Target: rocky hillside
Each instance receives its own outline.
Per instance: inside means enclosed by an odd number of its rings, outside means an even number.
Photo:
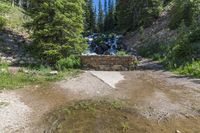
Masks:
[[[32,64],[36,64],[37,62],[37,60],[36,60],[27,52],[26,47],[30,43],[23,35],[19,35],[19,34],[9,30],[5,30],[0,32],[0,62],[5,62],[12,65],[19,65]]]
[[[30,44],[30,40],[28,38],[29,35],[23,26],[24,22],[28,20],[27,16],[24,14],[24,10],[19,7],[15,6],[11,6],[9,3],[4,2],[0,3],[0,9],[4,9],[4,11],[2,11],[0,15],[5,18],[6,22],[6,24],[3,29],[4,30],[0,30],[0,63],[7,63],[11,65],[20,65],[31,64],[35,64],[38,62],[27,52],[28,50],[26,49],[29,44]]]
[[[123,39],[123,42],[126,47],[127,45],[127,50],[129,51],[138,50],[140,47],[145,45],[146,46],[153,44],[167,44],[176,39],[177,33],[177,31],[175,30],[170,30],[168,26],[169,25],[170,17],[169,10],[170,12],[171,6],[172,5],[167,5],[169,6],[166,6],[162,13],[160,15],[158,19],[149,27],[144,29],[142,28],[134,32],[128,33],[127,33]]]

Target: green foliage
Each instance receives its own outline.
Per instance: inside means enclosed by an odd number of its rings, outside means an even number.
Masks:
[[[1,2],[0,5],[0,15],[4,15],[4,14],[9,12],[11,7],[9,6],[7,2]]]
[[[169,26],[171,29],[175,29],[180,26],[181,22],[184,22],[185,25],[189,27],[193,22],[197,16],[200,12],[199,13],[200,9],[199,11],[200,5],[200,1],[198,0],[175,0],[174,3],[174,5],[171,11],[171,19],[169,25]]]
[[[90,32],[88,33],[92,32],[95,32],[96,30],[96,12],[94,8],[93,1],[94,0],[86,0],[85,11],[85,24],[84,22],[85,26],[85,32]]]
[[[8,28],[12,30],[13,31],[18,32],[16,33],[23,32],[24,34],[25,30],[23,26],[23,25],[29,18],[25,15],[24,14],[24,10],[16,6],[11,6],[10,2],[6,1],[8,2],[0,2],[0,16],[6,19],[6,28]]]
[[[4,17],[0,16],[0,30],[3,29],[3,28],[6,24],[6,19]]]
[[[72,55],[66,58],[61,59],[57,62],[56,67],[58,70],[64,70],[72,68],[79,68],[81,63],[80,64],[80,60],[79,57],[77,57]]]
[[[200,61],[193,61],[192,63],[188,63],[185,65],[181,67],[179,67],[178,69],[174,70],[180,74],[194,77],[200,78]]]
[[[178,31],[179,35],[175,41],[170,43],[171,44],[165,44],[149,43],[145,45],[139,49],[139,53],[146,57],[150,57],[154,59],[154,60],[158,60],[162,62],[165,66],[168,69],[177,71],[178,73],[190,76],[199,77],[199,60],[198,62],[200,55],[200,43],[199,28],[200,28],[199,24],[194,24],[188,28],[188,26],[187,28],[183,22]]]
[[[199,31],[200,26],[196,25],[194,27],[188,28],[183,25],[182,25],[179,30],[179,35],[176,41],[173,45],[168,53],[167,57],[165,61],[165,62],[169,68],[175,68],[185,64],[185,63],[189,61],[190,63],[192,60],[196,60],[200,50],[199,39],[199,35],[198,37]]]
[[[83,9],[85,1],[83,0],[42,0],[44,1],[37,0],[33,0],[32,3],[32,7],[27,9],[28,14],[31,18],[30,22],[26,23],[26,27],[30,28],[32,32],[31,36],[34,41],[34,45],[33,48],[39,57],[41,57],[44,62],[51,65],[55,65],[56,61],[62,58],[64,58],[72,54],[79,54],[85,50],[86,46],[83,37],[81,35],[84,29],[83,26],[84,19],[83,15],[84,13]]]
[[[155,60],[161,60],[162,58],[166,58],[166,57],[171,46],[171,44],[166,44],[164,43],[160,44],[156,42],[153,42],[147,41],[143,46],[138,49],[139,54],[145,57],[153,58]]]
[[[34,84],[43,84],[47,83],[51,81],[55,81],[60,80],[64,78],[74,76],[78,74],[80,72],[77,70],[73,70],[73,69],[65,71],[61,71],[57,74],[59,75],[52,75],[49,73],[53,70],[49,67],[42,66],[34,67],[30,67],[26,68],[27,72],[25,73],[23,69],[19,70],[21,71],[15,74],[11,73],[10,73],[8,69],[8,65],[4,63],[0,64],[0,90],[3,89],[17,89],[27,85]]]
[[[57,110],[52,112],[48,118],[47,116],[46,122],[48,122],[47,125],[49,125],[47,130],[51,132],[67,132],[65,131],[74,132],[72,133],[77,132],[77,129],[87,133],[92,132],[99,130],[99,126],[103,127],[100,132],[103,133],[114,133],[131,132],[129,127],[134,127],[134,125],[129,125],[129,121],[132,121],[123,117],[128,117],[127,111],[123,110],[128,109],[132,111],[132,109],[128,108],[123,104],[121,104],[121,108],[117,108],[113,107],[112,103],[116,101],[112,102],[112,101],[108,99],[108,100],[98,100],[93,101],[91,100],[79,101],[69,106],[61,108]],[[104,122],[96,124],[92,124],[96,121],[102,121],[102,118]],[[68,119],[63,119],[63,118],[67,118]],[[134,132],[134,128],[132,131]]]
[[[28,75],[23,73],[19,73],[15,75],[12,74],[7,72],[3,72],[5,73],[1,73],[0,80],[0,90],[5,88],[6,89],[16,89],[25,85],[35,82],[37,80],[33,77],[31,76],[33,75]]]
[[[124,51],[119,51],[115,54],[118,56],[128,56],[128,54]]]
[[[200,41],[200,27],[195,28],[190,34],[189,37],[189,41],[191,42],[195,42]]]
[[[103,32],[104,28],[104,14],[101,0],[99,0],[99,6],[98,10],[99,8],[98,13],[98,24],[97,22],[98,30],[99,32]]]
[[[118,1],[117,10],[118,24],[118,28],[122,31],[131,31],[135,30],[139,27],[144,26],[142,27],[146,27],[152,24],[154,20],[158,17],[162,8],[162,2],[159,0],[145,0],[141,1],[135,0],[120,0]]]
[[[104,19],[104,32],[111,32],[115,30],[116,24],[116,19],[115,6],[113,0],[108,0],[108,8],[103,10],[107,10],[106,11]]]
[[[4,17],[5,13],[7,13],[9,10],[9,5],[8,7],[7,3],[3,2],[1,3],[0,4],[0,29],[1,31],[6,24],[6,18]]]

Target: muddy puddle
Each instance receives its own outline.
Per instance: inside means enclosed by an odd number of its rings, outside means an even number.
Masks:
[[[93,101],[81,101],[74,104],[55,111],[49,114],[45,119],[46,124],[45,133],[124,133],[122,132],[129,133],[177,133],[181,132],[186,133],[199,133],[200,130],[198,118],[176,118],[175,116],[168,119],[167,118],[161,121],[153,119],[148,119],[140,114],[136,108],[133,108],[126,104],[122,104],[118,101],[114,101],[106,100],[97,101],[91,100]]]
[[[85,73],[71,80],[58,82],[54,84],[45,86],[33,86],[12,92],[0,93],[0,100],[2,104],[2,108],[0,108],[0,114],[5,122],[0,122],[0,131],[7,132],[44,133],[124,133],[200,133],[200,85],[187,82],[182,79],[177,79],[163,72],[147,71],[136,71],[132,72],[124,72],[120,73],[124,76],[124,80],[122,80],[113,88],[101,79],[98,78],[89,73]],[[106,72],[105,75],[101,74],[102,77],[112,73]],[[14,116],[15,120],[12,120],[12,117],[7,118],[6,116]],[[2,103],[8,103],[5,107]],[[10,125],[9,121],[13,121]],[[108,77],[103,78],[107,79]]]
[[[51,112],[45,120],[49,122],[45,132],[50,133],[111,133],[124,133],[122,132],[131,133],[200,133],[200,95],[197,90],[198,86],[191,88],[186,87],[184,82],[179,82],[177,79],[172,79],[167,75],[162,75],[158,72],[148,72],[137,71],[133,72],[129,72],[121,73],[124,75],[125,79],[118,84],[116,88],[102,98],[109,98],[109,100],[99,101],[94,100],[77,102],[70,106],[66,106],[58,111]],[[123,105],[117,101],[123,101]],[[177,82],[173,81],[177,80]]]

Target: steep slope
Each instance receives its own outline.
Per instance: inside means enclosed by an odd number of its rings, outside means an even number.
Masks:
[[[29,35],[23,26],[24,22],[26,22],[28,19],[26,15],[24,14],[24,10],[16,6],[11,6],[10,3],[4,2],[0,2],[0,15],[4,18],[6,19],[6,25],[5,25],[3,30],[0,30],[0,62],[7,63],[13,65],[20,65],[36,63],[36,62],[27,51],[26,49],[25,49],[30,42],[29,38],[28,40]]]
[[[171,7],[170,3],[169,5],[165,7],[164,11],[163,11],[158,19],[149,27],[144,29],[140,29],[131,33],[127,33],[124,38],[123,41],[124,45],[126,45],[128,51],[138,50],[140,47],[145,45],[146,46],[153,44],[167,44],[172,41],[176,39],[177,33],[177,31],[175,30],[170,30],[168,26],[170,20],[170,16],[169,12],[171,8]]]

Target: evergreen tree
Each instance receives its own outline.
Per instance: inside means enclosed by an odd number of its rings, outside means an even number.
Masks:
[[[104,0],[104,11],[106,17],[108,13],[108,5],[107,0]]]
[[[103,32],[104,30],[104,14],[101,0],[99,0],[99,4],[98,15],[98,30],[99,32]]]
[[[117,9],[118,28],[123,31],[131,31],[136,29],[139,27],[146,27],[152,24],[155,18],[156,19],[159,15],[162,4],[162,1],[158,0],[144,0],[140,1],[136,0],[118,0]]]
[[[94,10],[93,0],[86,0],[85,15],[85,31],[94,32],[96,28],[96,12]]]
[[[194,1],[188,0],[175,0],[174,5],[172,8],[171,13],[171,20],[169,26],[171,29],[175,29],[180,26],[183,21],[184,23],[187,27],[188,27],[192,25],[193,23],[193,21],[197,20],[198,17],[196,17],[200,14],[199,9],[200,11],[200,1],[198,0],[192,0]]]
[[[113,0],[109,0],[108,5],[108,24],[107,28],[108,26],[107,31],[109,31],[113,30],[114,26],[114,4]]]
[[[83,8],[84,0],[32,0],[31,3],[32,5],[27,11],[32,20],[25,25],[30,28],[33,32],[31,37],[33,38],[34,43],[33,48],[39,57],[45,62],[53,65],[58,60],[63,57],[67,57],[71,54],[77,54],[82,52],[85,47],[81,34],[83,31],[83,19],[84,21],[83,12]]]
[[[108,24],[109,26],[108,17],[108,5],[107,0],[104,0],[105,4],[104,2],[104,14],[105,12],[104,21],[104,30],[105,32],[108,31],[108,27],[109,29]]]

